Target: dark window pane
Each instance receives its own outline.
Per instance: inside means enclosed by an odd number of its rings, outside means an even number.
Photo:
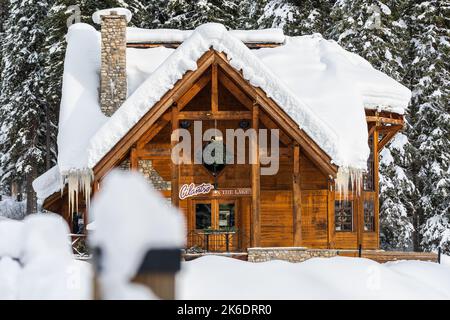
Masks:
[[[235,205],[233,204],[219,204],[219,228],[225,229],[234,227],[235,225]]]
[[[374,154],[373,150],[374,146],[373,139],[373,135],[370,135],[368,143],[369,143],[370,153],[367,163],[367,170],[368,170],[366,174],[364,174],[363,181],[363,186],[364,190],[369,191],[373,191],[374,189]]]
[[[335,230],[338,231],[352,231],[353,229],[353,202],[351,201],[335,201]]]
[[[206,229],[211,227],[211,204],[207,204],[199,203],[200,204],[196,204],[195,208],[196,212],[196,229]]]
[[[373,232],[375,231],[375,219],[374,202],[371,200],[368,200],[364,201],[364,231]]]

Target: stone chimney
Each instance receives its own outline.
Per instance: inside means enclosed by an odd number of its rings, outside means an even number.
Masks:
[[[123,103],[127,97],[126,53],[126,32],[127,24],[131,19],[131,11],[121,8],[116,8],[97,11],[93,16],[94,22],[101,25],[101,64],[100,87],[100,103],[102,112],[107,116],[111,116]]]

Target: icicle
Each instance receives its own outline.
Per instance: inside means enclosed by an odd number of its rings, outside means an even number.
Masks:
[[[339,167],[336,178],[335,183],[336,187],[336,191],[342,195],[344,199],[348,199],[349,190],[356,192],[356,195],[360,195],[364,170],[346,167]]]
[[[86,208],[90,207],[91,187],[94,176],[92,170],[87,168],[83,169],[73,169],[67,172],[62,174],[62,179],[63,183],[61,191],[62,192],[64,188],[65,183],[69,184],[68,185],[68,193],[69,211],[72,216],[74,211],[78,213],[79,194],[83,193],[85,197]]]

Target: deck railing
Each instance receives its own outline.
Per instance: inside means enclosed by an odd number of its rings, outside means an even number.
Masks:
[[[187,236],[187,246],[186,251],[190,253],[217,252],[242,252],[246,250],[250,243],[248,237],[238,230],[191,230]]]

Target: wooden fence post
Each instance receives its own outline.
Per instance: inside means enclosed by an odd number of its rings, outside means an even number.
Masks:
[[[175,287],[175,275],[180,270],[181,264],[181,250],[177,248],[173,248],[169,249],[150,249],[146,254],[138,271],[136,276],[133,278],[132,282],[138,283],[146,286],[152,290],[155,295],[164,300],[174,300],[176,296]]]

